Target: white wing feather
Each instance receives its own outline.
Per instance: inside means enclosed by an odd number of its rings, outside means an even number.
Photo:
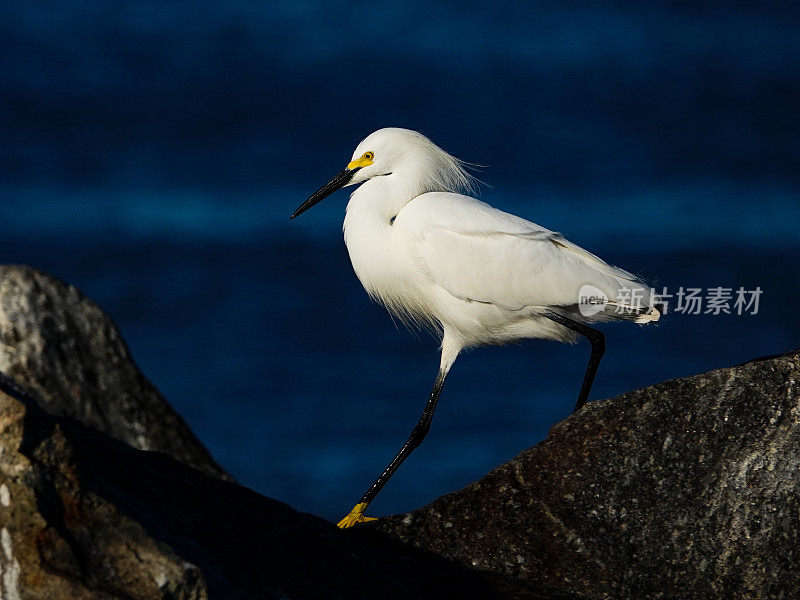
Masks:
[[[490,303],[509,310],[519,310],[525,307],[564,307],[577,305],[580,287],[590,285],[600,288],[611,300],[618,299],[620,288],[637,289],[645,307],[649,302],[650,289],[628,272],[610,265],[591,253],[568,241],[559,234],[516,216],[498,210],[476,199],[457,194],[435,192],[420,195],[405,206],[397,218],[417,230],[416,255],[421,265],[440,286],[456,297],[467,300]]]

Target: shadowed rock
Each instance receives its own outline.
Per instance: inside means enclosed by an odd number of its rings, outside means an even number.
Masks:
[[[401,542],[485,570],[598,598],[797,598],[800,579],[800,352],[795,352],[636,390],[611,399],[592,403],[576,415],[554,426],[545,440],[463,490],[445,496],[412,513],[385,518],[370,527]]]
[[[0,375],[0,546],[0,597],[46,600],[87,599],[152,600],[255,599],[493,598],[554,600],[574,598],[506,577],[472,571],[377,536],[360,536],[339,530],[322,519],[296,512],[286,505],[230,482],[207,476],[160,453],[139,451],[68,418],[49,415]]]
[[[115,326],[94,303],[58,280],[25,267],[0,267],[0,371],[0,409],[0,598],[64,599],[347,598],[672,598],[794,598],[800,583],[800,351],[668,382],[593,403],[553,428],[546,440],[469,486],[417,511],[346,531],[232,483],[178,416],[137,369]]]
[[[34,393],[44,409],[53,414],[72,417],[95,429],[140,449],[161,451],[212,476],[230,479],[184,422],[137,367],[115,324],[98,306],[74,287],[40,271],[25,266],[0,266],[0,371],[9,375],[25,389]]]

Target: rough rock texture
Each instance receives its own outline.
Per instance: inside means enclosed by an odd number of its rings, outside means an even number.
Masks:
[[[501,576],[473,571],[374,535],[343,532],[319,518],[298,513],[286,505],[219,478],[210,477],[161,453],[140,451],[65,417],[54,417],[41,409],[5,376],[0,376],[0,598],[11,600],[153,600],[256,599],[491,598],[557,600],[575,598]]]
[[[357,598],[636,598],[800,598],[800,351],[662,384],[594,403],[553,428],[547,439],[470,486],[417,511],[345,531],[225,480],[226,474],[133,363],[116,327],[96,305],[66,284],[26,267],[0,267],[0,600],[112,599],[151,600]]]
[[[556,425],[545,440],[467,488],[441,498],[418,511],[381,520],[371,528],[410,545],[481,568],[597,598],[770,598],[800,598],[800,352],[796,352],[664,383],[591,404],[576,415]]]
[[[210,475],[230,479],[180,417],[139,370],[113,321],[94,303],[77,290],[58,279],[29,267],[17,266],[0,266],[0,371],[11,376],[26,390],[30,390],[49,413],[72,417],[95,429],[140,449],[161,451]]]

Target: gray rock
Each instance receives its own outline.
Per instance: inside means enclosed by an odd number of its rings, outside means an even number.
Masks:
[[[235,484],[135,365],[117,328],[105,313],[73,287],[28,267],[0,267],[0,372],[0,425],[0,599],[64,600],[69,599],[171,600],[348,598],[479,598],[567,600],[575,597],[501,575],[478,572],[401,545],[384,537],[343,532],[320,518],[296,512],[288,506]]]
[[[800,351],[665,383],[593,403],[552,429],[546,440],[471,485],[410,514],[391,516],[348,532],[232,483],[176,413],[137,369],[116,327],[96,305],[67,284],[26,267],[0,267],[0,372],[0,411],[0,598],[60,599],[351,598],[673,598],[800,598]]]
[[[448,495],[413,513],[385,518],[368,528],[409,545],[484,570],[596,598],[632,599],[645,598],[800,598],[800,352],[795,352],[636,390],[611,399],[590,403],[580,413],[554,426],[545,440],[463,490]]]
[[[567,600],[576,596],[551,591],[504,576],[474,571],[379,537],[342,531],[322,519],[297,512],[281,502],[264,497],[234,483],[208,476],[161,453],[140,451],[65,417],[55,417],[42,410],[32,398],[18,391],[7,377],[0,376],[0,598],[35,600],[91,600],[321,599],[428,598]]]
[[[75,288],[50,275],[25,266],[0,266],[0,371],[9,375],[24,389],[31,391],[49,413],[72,417],[97,430],[142,450],[156,450],[167,454],[212,476],[231,479],[156,389],[138,369],[116,325],[99,307]]]

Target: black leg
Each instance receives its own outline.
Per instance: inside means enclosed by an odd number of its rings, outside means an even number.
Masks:
[[[587,401],[598,366],[605,350],[605,341],[604,336],[601,332],[575,320],[571,319],[553,311],[546,311],[545,316],[558,323],[586,337],[591,343],[591,354],[577,402],[573,412],[576,412],[582,408]]]
[[[395,457],[362,497],[360,503],[370,503],[407,457],[418,447],[429,432],[434,413],[446,376],[440,372],[437,377],[425,407],[417,423],[408,439]]]
[[[448,373],[440,371],[436,379],[428,400],[420,417],[410,436],[398,453],[362,497],[360,501],[344,519],[338,524],[341,529],[369,519],[362,516],[363,512],[404,461],[421,443],[429,431],[438,400]]]

